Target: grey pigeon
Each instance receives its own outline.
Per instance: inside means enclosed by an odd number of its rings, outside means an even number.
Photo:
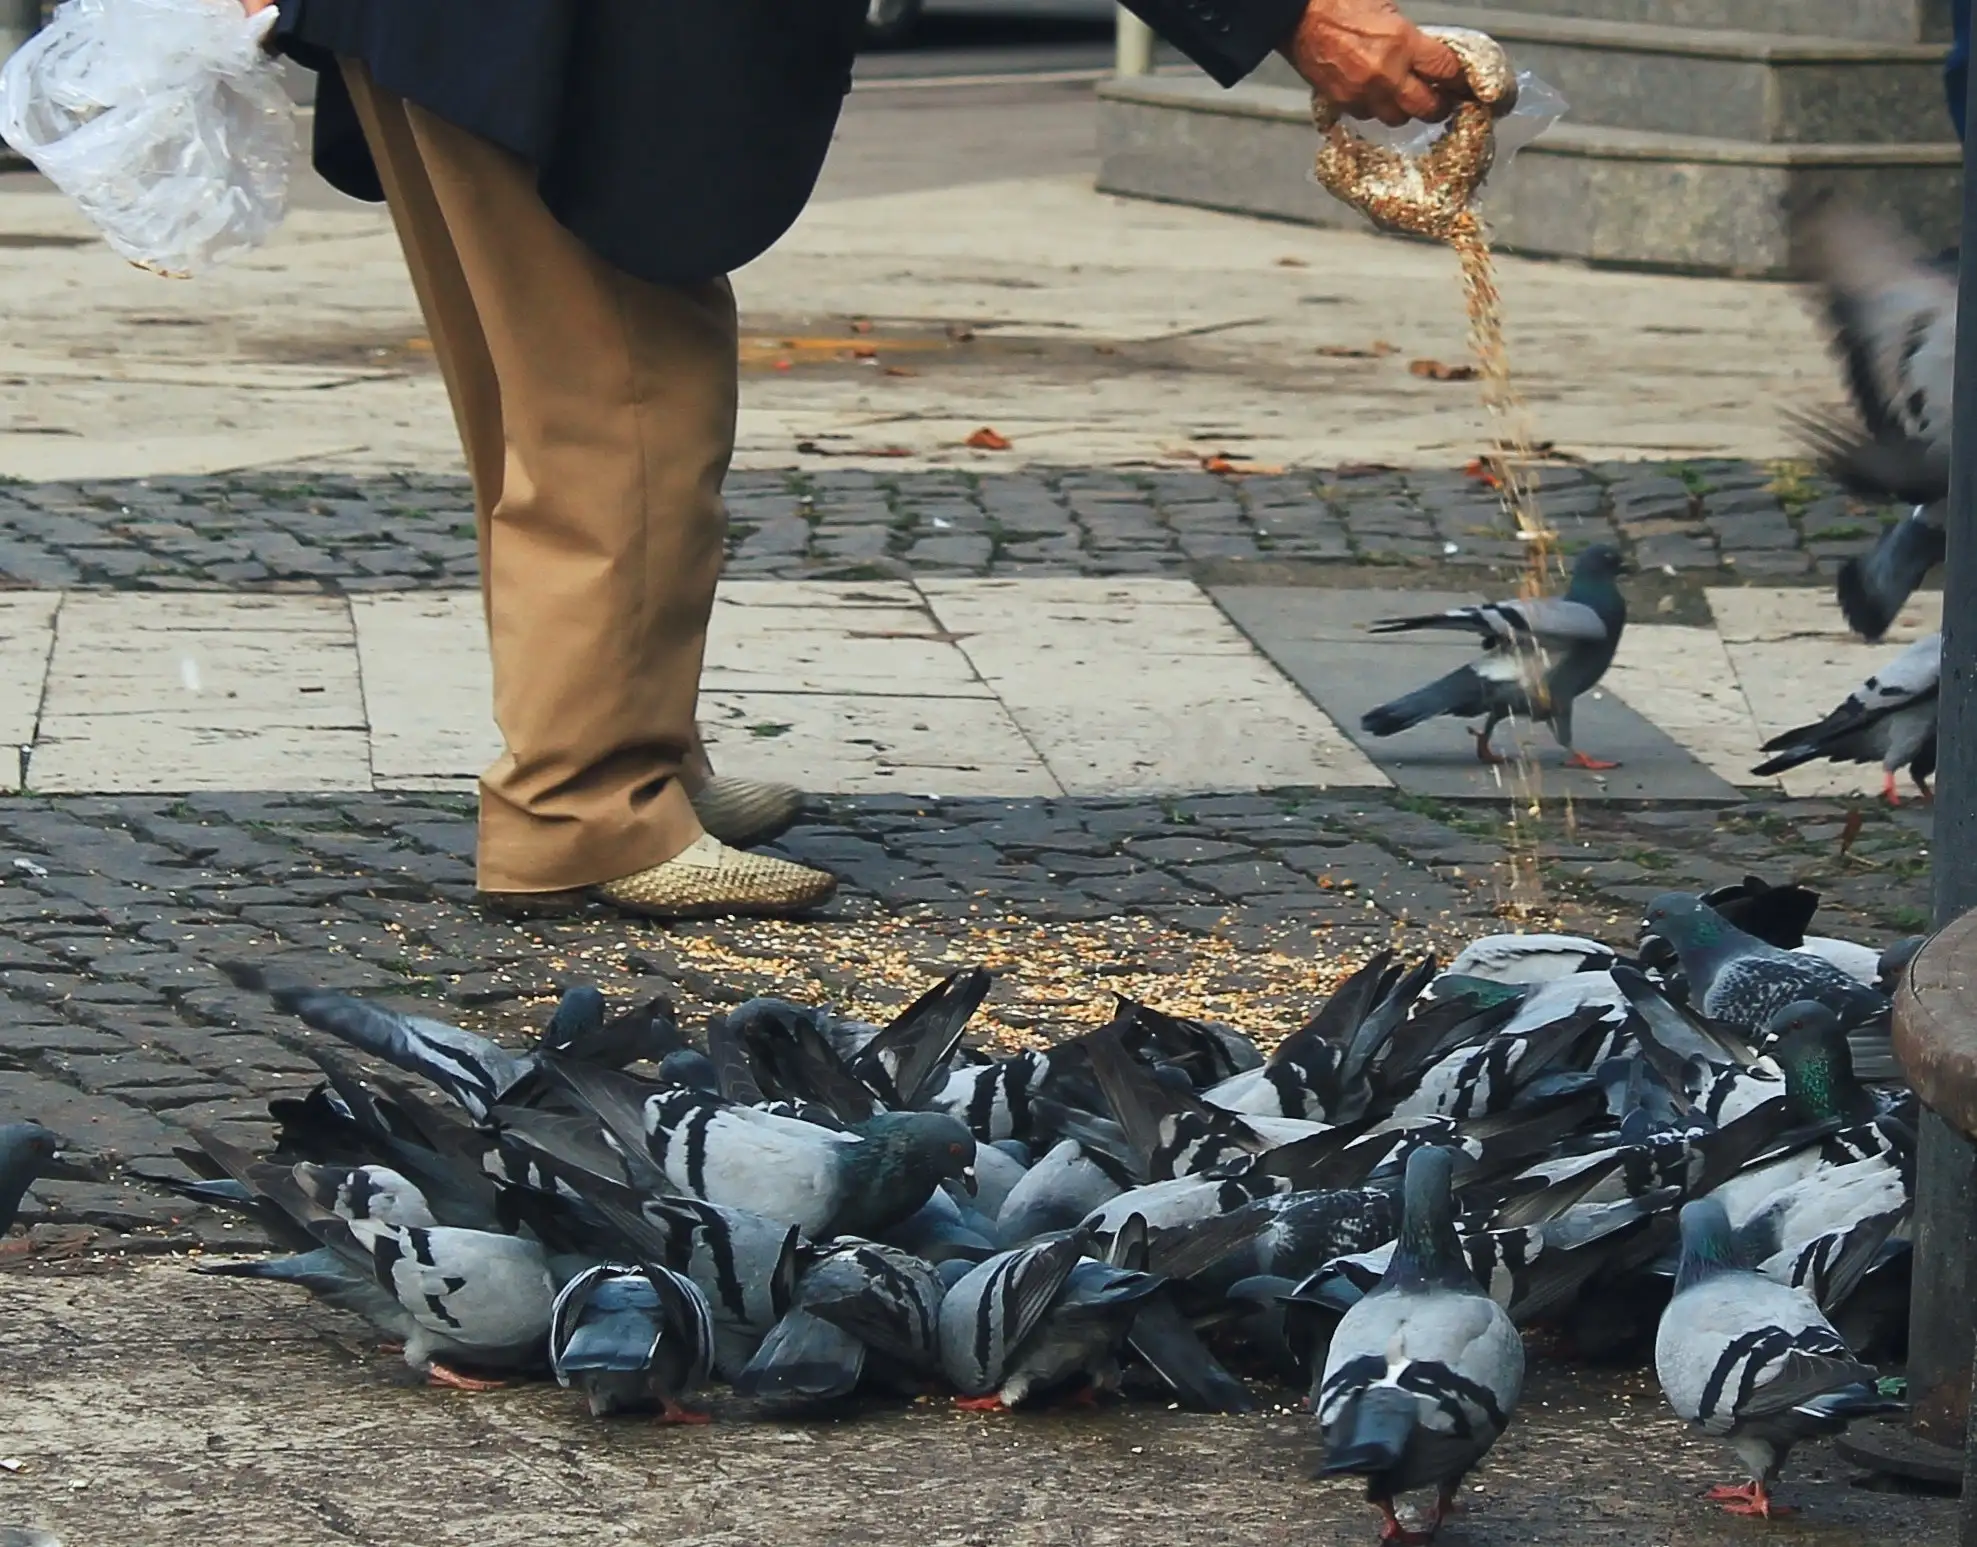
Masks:
[[[1763,744],[1762,750],[1776,754],[1751,770],[1755,776],[1769,777],[1818,759],[1850,763],[1879,762],[1884,770],[1883,797],[1891,804],[1899,804],[1895,773],[1905,768],[1926,799],[1932,795],[1928,781],[1936,767],[1938,698],[1943,635],[1937,633],[1919,640],[1873,675],[1821,720],[1786,731]]]
[[[961,1406],[986,1410],[1014,1408],[1044,1396],[1085,1389],[1112,1389],[1118,1381],[1118,1356],[1127,1339],[1138,1304],[1162,1288],[1162,1280],[1149,1274],[1124,1270],[1087,1258],[1090,1235],[1080,1230],[1050,1242],[997,1255],[967,1272],[949,1287],[939,1310],[939,1345],[942,1370],[961,1395]]]
[[[1074,1139],[1064,1139],[1047,1152],[1009,1192],[995,1220],[1000,1244],[1009,1248],[1025,1245],[1044,1235],[1071,1229],[1123,1191],[1118,1177],[1093,1157]]]
[[[1693,895],[1671,891],[1655,897],[1647,910],[1644,931],[1665,941],[1678,954],[1692,1001],[1706,1016],[1748,1034],[1759,1032],[1776,1012],[1797,1001],[1823,1003],[1850,1024],[1875,1019],[1887,1012],[1888,999],[1817,956],[1781,950],[1739,930]]]
[[[59,1153],[60,1142],[55,1134],[36,1123],[22,1122],[0,1125],[0,1237],[4,1237],[14,1222],[27,1189]]]
[[[1511,933],[1490,935],[1469,943],[1448,966],[1445,973],[1501,984],[1537,985],[1580,973],[1609,969],[1619,957],[1614,948],[1582,936],[1551,933]]]
[[[1627,606],[1616,582],[1628,567],[1617,549],[1603,543],[1586,549],[1576,560],[1566,596],[1503,601],[1454,609],[1440,614],[1384,620],[1371,625],[1375,634],[1435,629],[1471,632],[1483,641],[1485,656],[1403,697],[1373,709],[1362,717],[1362,729],[1376,737],[1390,736],[1438,716],[1483,717],[1485,723],[1474,732],[1478,759],[1489,764],[1507,761],[1491,747],[1491,736],[1502,719],[1514,715],[1546,722],[1568,752],[1568,766],[1603,770],[1617,765],[1589,757],[1575,745],[1572,724],[1573,702],[1600,682],[1614,658],[1625,626]]]
[[[1913,514],[1888,530],[1870,555],[1844,564],[1838,582],[1839,601],[1850,625],[1871,640],[1881,638],[1923,576],[1945,556],[1944,505],[1948,492],[1957,300],[1957,276],[1936,265],[1898,225],[1829,198],[1806,205],[1793,215],[1794,265],[1817,286],[1858,422],[1830,416],[1799,416],[1799,429],[1824,469],[1852,492],[1917,506]]]
[[[821,1244],[798,1286],[795,1302],[733,1383],[738,1394],[761,1402],[773,1410],[799,1408],[849,1395],[863,1380],[872,1379],[907,1393],[918,1391],[921,1378],[938,1368],[938,1314],[945,1287],[932,1265],[904,1251],[873,1242],[846,1240]]]
[[[1682,1254],[1673,1297],[1660,1319],[1655,1346],[1655,1367],[1664,1392],[1676,1415],[1703,1433],[1726,1441],[1748,1467],[1750,1482],[1710,1490],[1730,1513],[1770,1517],[1779,1512],[1769,1494],[1793,1447],[1803,1439],[1840,1433],[1852,1419],[1895,1409],[1900,1405],[1878,1396],[1875,1371],[1859,1362],[1807,1292],[1761,1277],[1740,1259],[1726,1212],[1715,1198],[1686,1204],[1681,1213]]]
[[[583,1390],[593,1415],[656,1410],[669,1422],[706,1422],[706,1415],[687,1409],[681,1402],[707,1383],[715,1352],[715,1334],[708,1301],[691,1279],[663,1267],[599,1264],[576,1275],[559,1291],[553,1306],[549,1337],[551,1367],[560,1385]]]
[[[613,1072],[552,1059],[550,1066],[557,1079],[601,1120],[621,1147],[638,1146],[646,1163],[676,1192],[796,1226],[812,1239],[844,1234],[872,1238],[917,1212],[942,1182],[952,1178],[972,1186],[976,1140],[958,1119],[936,1112],[878,1113],[855,1129],[837,1129],[753,1109],[692,1088],[658,1088]]]
[[[539,1369],[545,1360],[545,1342],[559,1285],[585,1264],[551,1256],[537,1240],[479,1230],[395,1224],[374,1216],[344,1217],[317,1202],[290,1166],[259,1161],[205,1133],[193,1130],[202,1147],[242,1187],[322,1245],[298,1256],[199,1266],[199,1273],[295,1283],[344,1308],[356,1311],[403,1345],[405,1362],[439,1384],[480,1391],[494,1383],[454,1369],[460,1363],[494,1371]],[[335,1198],[376,1197],[353,1179],[328,1189]],[[397,1208],[408,1209],[417,1194],[395,1193]]]
[[[1383,1541],[1431,1541],[1465,1477],[1505,1430],[1522,1389],[1524,1348],[1509,1315],[1476,1283],[1457,1237],[1450,1191],[1453,1161],[1447,1150],[1422,1148],[1409,1157],[1404,1184],[1404,1214],[1398,1244],[1377,1287],[1348,1310],[1335,1329],[1312,1404],[1326,1439],[1325,1473],[1362,1475],[1369,1499],[1384,1515]],[[1399,1522],[1393,1505],[1398,1495],[1429,1487],[1437,1489],[1437,1502],[1424,1533],[1408,1532]]]
[[[295,1015],[306,1024],[398,1068],[422,1076],[461,1105],[475,1120],[481,1120],[537,1069],[533,1054],[513,1055],[488,1038],[431,1018],[405,1015],[344,993],[306,987],[277,985],[259,968],[245,963],[221,963],[220,968],[239,988],[266,993],[277,1007]]]

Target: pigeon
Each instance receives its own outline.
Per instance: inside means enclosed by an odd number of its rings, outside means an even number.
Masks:
[[[600,1119],[622,1148],[636,1148],[671,1190],[728,1208],[746,1210],[799,1228],[807,1237],[875,1236],[919,1211],[942,1181],[952,1178],[972,1186],[976,1139],[959,1120],[942,1113],[877,1113],[857,1129],[834,1129],[736,1104],[694,1088],[659,1088],[613,1072],[553,1059],[546,1065],[557,1080]]]
[[[1609,969],[1619,957],[1613,948],[1585,937],[1562,934],[1495,934],[1469,943],[1448,966],[1446,973],[1500,984],[1537,985],[1580,973]]]
[[[1808,1292],[1761,1277],[1741,1259],[1722,1203],[1704,1198],[1685,1205],[1680,1216],[1682,1251],[1673,1296],[1661,1318],[1655,1342],[1655,1367],[1664,1393],[1677,1416],[1704,1434],[1727,1441],[1749,1470],[1750,1482],[1709,1491],[1730,1513],[1770,1518],[1784,1512],[1769,1495],[1792,1449],[1802,1439],[1842,1432],[1852,1419],[1894,1410],[1900,1405],[1878,1395],[1875,1370],[1858,1362]]]
[[[1837,588],[1847,622],[1869,640],[1880,639],[1916,586],[1945,553],[1944,506],[1948,491],[1958,280],[1930,260],[1904,230],[1830,197],[1793,212],[1794,266],[1815,283],[1841,360],[1857,423],[1835,416],[1798,415],[1798,429],[1823,469],[1853,493],[1917,506],[1912,515],[1888,530],[1871,554],[1843,565]]]
[[[945,1287],[932,1265],[901,1250],[871,1242],[847,1240],[822,1244],[799,1284],[795,1302],[734,1382],[737,1393],[775,1408],[801,1407],[847,1395],[866,1377],[877,1374],[888,1385],[910,1395],[938,1365],[938,1313]]]
[[[961,1395],[958,1405],[975,1411],[1013,1409],[1053,1395],[1117,1387],[1119,1353],[1127,1340],[1138,1304],[1162,1288],[1163,1280],[1150,1274],[1119,1269],[1088,1258],[1090,1232],[1081,1230],[1044,1243],[1000,1254],[970,1269],[949,1286],[940,1306],[938,1337],[942,1370]]]
[[[537,1070],[534,1054],[514,1055],[487,1038],[430,1018],[404,1015],[350,995],[315,988],[274,985],[260,968],[244,963],[220,963],[220,969],[238,988],[267,994],[276,1006],[297,1016],[304,1023],[400,1069],[420,1075],[457,1102],[476,1120],[481,1120]]]
[[[1383,1513],[1383,1542],[1431,1541],[1465,1477],[1506,1428],[1523,1386],[1524,1349],[1510,1316],[1476,1283],[1456,1234],[1450,1190],[1453,1160],[1445,1149],[1420,1149],[1409,1158],[1404,1184],[1404,1211],[1398,1245],[1376,1288],[1348,1310],[1335,1329],[1312,1403],[1325,1439],[1324,1473],[1362,1475],[1369,1498]],[[1435,1509],[1424,1532],[1407,1531],[1394,1513],[1395,1496],[1430,1486],[1438,1490]]]
[[[1072,1229],[1123,1191],[1120,1176],[1086,1151],[1075,1139],[1064,1139],[1050,1149],[1009,1191],[996,1217],[999,1240],[1004,1247],[1022,1246],[1046,1234]]]
[[[1384,620],[1371,625],[1375,634],[1439,629],[1471,632],[1483,640],[1485,656],[1399,699],[1371,710],[1362,719],[1362,728],[1373,737],[1387,737],[1439,716],[1485,717],[1483,726],[1474,732],[1478,759],[1488,764],[1507,761],[1491,747],[1491,734],[1505,717],[1516,715],[1547,722],[1568,754],[1567,766],[1603,771],[1618,765],[1589,757],[1573,743],[1572,703],[1602,680],[1616,653],[1626,621],[1625,601],[1615,581],[1628,567],[1617,549],[1601,543],[1585,550],[1576,561],[1565,597],[1522,599],[1458,608],[1440,614]]]
[[[1847,763],[1879,762],[1884,769],[1883,799],[1899,805],[1895,774],[1905,767],[1926,800],[1933,795],[1928,782],[1937,761],[1937,706],[1943,638],[1939,632],[1916,642],[1869,678],[1823,719],[1787,731],[1764,743],[1762,750],[1776,754],[1751,770],[1755,776],[1769,777],[1818,759]]]
[[[27,1189],[59,1153],[60,1142],[51,1131],[33,1122],[0,1125],[0,1237],[4,1237],[14,1222]]]
[[[707,1384],[715,1352],[715,1334],[709,1303],[691,1279],[663,1267],[598,1264],[572,1277],[555,1298],[549,1332],[550,1364],[559,1385],[581,1389],[594,1416],[656,1409],[670,1422],[705,1423],[708,1415],[686,1409],[680,1400]]]
[[[1691,1000],[1706,1016],[1749,1034],[1761,1030],[1776,1011],[1803,999],[1823,1003],[1848,1022],[1857,1023],[1884,1017],[1889,1006],[1885,996],[1816,956],[1781,950],[1739,930],[1693,895],[1670,891],[1654,898],[1647,911],[1645,931],[1664,940],[1677,954],[1690,988]]]
[[[550,1256],[538,1240],[477,1230],[397,1224],[373,1215],[346,1219],[317,1203],[290,1167],[252,1160],[209,1134],[193,1130],[201,1146],[244,1190],[323,1244],[315,1250],[287,1257],[197,1266],[198,1273],[296,1283],[332,1303],[359,1312],[403,1345],[405,1362],[435,1383],[472,1391],[492,1389],[502,1382],[468,1375],[453,1367],[461,1363],[491,1370],[533,1370],[541,1366],[558,1288],[584,1264]],[[337,1197],[393,1197],[401,1207],[417,1196],[397,1189],[372,1194],[353,1179],[336,1189]]]

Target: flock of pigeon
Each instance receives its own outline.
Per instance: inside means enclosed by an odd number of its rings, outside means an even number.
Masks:
[[[1548,1325],[1583,1356],[1652,1358],[1674,1412],[1742,1457],[1749,1479],[1716,1495],[1740,1513],[1774,1514],[1770,1489],[1794,1444],[1894,1406],[1867,1360],[1899,1356],[1905,1340],[1914,1100],[1898,1083],[1886,1036],[1890,990],[1919,941],[1881,952],[1808,934],[1817,894],[1751,879],[1731,889],[1659,897],[1631,954],[1576,935],[1498,935],[1475,941],[1446,966],[1377,953],[1267,1056],[1242,1032],[1123,1000],[1110,1024],[996,1059],[962,1041],[991,981],[979,968],[947,977],[884,1027],[769,998],[718,1015],[696,1048],[663,999],[611,1018],[594,988],[572,988],[528,1051],[336,992],[275,984],[253,966],[229,966],[234,981],[385,1066],[364,1073],[325,1043],[310,1043],[323,1082],[271,1105],[278,1138],[264,1158],[201,1131],[179,1155],[190,1174],[141,1173],[144,1180],[254,1220],[288,1254],[198,1266],[198,1272],[293,1285],[366,1320],[433,1381],[474,1391],[506,1378],[552,1374],[600,1415],[640,1410],[692,1422],[694,1394],[717,1375],[769,1414],[945,1388],[972,1409],[1018,1408],[1143,1387],[1190,1408],[1238,1414],[1259,1405],[1241,1373],[1306,1389],[1324,1438],[1323,1473],[1361,1476],[1389,1540],[1427,1540],[1462,1481],[1513,1419],[1525,1368],[1520,1328]],[[0,1229],[53,1141],[23,1124],[0,1132]],[[1426,1524],[1402,1525],[1395,1498],[1434,1489]]]
[[[1944,558],[1957,278],[1891,225],[1830,199],[1799,210],[1794,227],[1797,263],[1818,289],[1858,420],[1798,415],[1798,426],[1823,468],[1853,494],[1914,505],[1910,516],[1889,527],[1869,555],[1847,561],[1837,577],[1838,601],[1849,626],[1870,642],[1882,639],[1915,589]],[[1363,716],[1363,730],[1387,737],[1441,715],[1484,720],[1476,735],[1478,759],[1502,763],[1490,740],[1499,722],[1512,715],[1549,724],[1573,766],[1597,770],[1616,766],[1587,756],[1573,741],[1572,703],[1599,682],[1617,655],[1627,616],[1618,581],[1626,566],[1618,550],[1600,544],[1579,555],[1564,597],[1502,601],[1374,624],[1374,631],[1455,630],[1480,637],[1483,657]],[[1895,775],[1905,769],[1927,800],[1936,763],[1937,707],[1942,641],[1940,632],[1919,640],[1861,684],[1831,713],[1766,741],[1752,775],[1768,778],[1816,760],[1882,765],[1884,799],[1899,802]]]

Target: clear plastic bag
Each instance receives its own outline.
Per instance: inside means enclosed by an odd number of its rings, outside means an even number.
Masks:
[[[1511,112],[1496,120],[1494,131],[1495,150],[1490,169],[1491,174],[1508,165],[1518,151],[1541,136],[1569,110],[1563,94],[1528,70],[1517,72],[1518,95]],[[1414,157],[1426,151],[1445,131],[1444,124],[1415,122],[1393,128],[1372,119],[1349,118],[1344,121],[1354,134],[1371,143],[1388,147]]]
[[[249,18],[238,0],[65,0],[45,27],[0,69],[0,137],[26,156],[82,209],[116,251],[139,266],[177,277],[189,276],[262,244],[284,217],[296,144],[295,110],[283,83],[280,64],[264,47],[278,15],[273,6]]]

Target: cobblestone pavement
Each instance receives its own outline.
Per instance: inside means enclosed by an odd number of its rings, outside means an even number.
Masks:
[[[1031,469],[1013,473],[917,472],[737,473],[730,482],[732,576],[867,579],[886,575],[1211,573],[1226,582],[1248,568],[1337,564],[1504,566],[1522,558],[1491,487],[1473,472],[1345,468],[1231,477],[1212,471]],[[471,496],[459,478],[263,473],[114,482],[0,485],[0,585],[49,587],[220,588],[296,587],[349,592],[475,585]],[[1547,467],[1542,473],[1544,510],[1568,545],[1619,539],[1642,568],[1721,583],[1735,576],[1775,583],[1824,578],[1871,541],[1885,514],[1794,468],[1742,462],[1640,463]]]
[[[440,1002],[440,1013],[520,1039],[542,1022],[547,1001],[569,981],[594,981],[615,998],[672,992],[694,1025],[710,1005],[772,989],[869,1006],[897,1003],[960,962],[984,959],[1004,972],[984,1027],[993,1037],[1038,1036],[1105,1016],[1114,987],[1169,1006],[1287,1030],[1338,972],[1381,942],[1443,947],[1500,926],[1507,831],[1500,809],[1440,807],[1395,796],[1322,797],[1292,792],[1160,802],[836,799],[784,840],[788,852],[836,870],[847,886],[828,917],[803,926],[722,923],[666,928],[604,916],[520,924],[492,919],[472,905],[470,809],[448,796],[89,798],[0,802],[0,1111],[36,1113],[85,1149],[159,1163],[197,1122],[252,1143],[266,1138],[265,1099],[312,1079],[307,1032],[222,978],[216,960],[277,957],[290,974],[353,991]],[[1828,898],[1821,927],[1869,940],[1923,927],[1928,814],[1871,812],[1843,854],[1845,806],[1783,799],[1725,811],[1599,811],[1515,836],[1536,845],[1548,889],[1542,917],[1623,940],[1655,891],[1732,881],[1749,871],[1810,881]],[[133,1231],[140,1245],[242,1237],[104,1172],[100,1180],[42,1183],[40,1230]]]

